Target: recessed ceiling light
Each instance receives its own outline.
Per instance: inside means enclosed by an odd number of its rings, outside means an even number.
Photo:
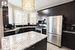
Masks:
[[[49,9],[41,11],[45,14],[48,14],[49,13]]]

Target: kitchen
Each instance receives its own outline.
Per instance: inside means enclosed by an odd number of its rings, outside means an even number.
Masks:
[[[37,14],[36,10],[35,12],[34,1],[29,1],[31,2],[27,1],[24,2],[28,2],[27,3],[26,7],[28,4],[28,3],[32,3],[28,5],[31,5],[27,7],[27,9],[26,10],[24,6],[25,6],[25,4],[20,2],[22,2],[22,0],[18,0],[20,1],[16,0],[17,2],[15,4],[15,0],[13,2],[11,1],[13,0],[4,0],[2,1],[2,5],[1,9],[2,7],[1,11],[2,9],[3,23],[3,37],[2,34],[0,35],[2,36],[1,41],[1,46],[2,50],[47,50],[47,35],[44,35],[47,33],[43,34],[42,34],[44,29],[45,31],[47,30],[42,28],[45,28],[45,26],[42,27],[41,25],[41,30],[39,31],[37,31],[36,26],[40,28],[39,26],[39,23],[38,23],[36,15]],[[22,7],[21,7],[22,3],[24,5]],[[37,23],[38,25],[36,25]]]
[[[3,2],[1,2],[6,4],[1,4],[4,6],[0,7],[3,9],[1,9],[3,16],[2,14],[3,18],[2,20],[1,18],[1,21],[3,20],[3,23],[1,22],[3,25],[2,24],[2,28],[1,26],[3,32],[2,32],[1,36],[2,38],[1,42],[2,40],[1,46],[2,44],[2,48],[5,48],[2,50],[7,50],[5,49],[10,50],[47,50],[48,45],[46,44],[49,43],[50,43],[56,46],[60,47],[64,46],[69,48],[74,49],[74,46],[70,47],[70,43],[67,47],[67,42],[64,41],[65,40],[62,33],[63,32],[68,32],[65,30],[65,27],[63,28],[63,23],[64,23],[63,19],[65,19],[62,17],[66,16],[62,13],[64,11],[63,8],[60,8],[65,6],[61,6],[63,5],[62,3],[62,5],[54,6],[58,8],[51,7],[53,8],[49,8],[45,7],[48,9],[41,9],[37,11],[35,4],[35,1],[33,0],[30,1],[24,0],[21,1],[21,0],[16,1],[18,0],[13,1],[11,0],[5,1],[7,0],[3,0]],[[65,5],[69,5],[74,4],[74,1],[69,1],[68,3],[64,3],[64,4]],[[6,44],[9,43],[4,41],[9,41],[10,45]],[[72,27],[73,25],[72,29],[74,29],[74,23],[73,23]],[[63,10],[63,11],[59,13],[59,10]],[[51,10],[55,12],[50,12],[48,11],[52,11]],[[25,39],[25,45],[24,43],[23,39],[24,41]],[[17,43],[15,45],[12,43]],[[70,22],[72,21],[68,21],[68,23]],[[67,29],[69,29],[69,27],[66,28]],[[67,22],[66,20],[65,24]],[[18,46],[18,45],[16,45],[19,44],[19,47]],[[13,45],[14,45],[15,46],[14,48]],[[21,46],[22,44],[23,46],[23,47]],[[61,30],[63,29],[63,31]],[[65,34],[64,36],[66,36]],[[28,43],[29,41],[29,45]],[[26,48],[25,46],[26,44]],[[11,40],[8,40],[9,39]],[[63,43],[62,41],[63,40]],[[37,49],[38,48],[40,49]]]

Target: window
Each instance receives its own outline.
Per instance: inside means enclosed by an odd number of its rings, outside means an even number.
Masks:
[[[9,4],[9,10],[8,8],[9,12],[9,24],[10,24],[14,25],[12,24],[18,25],[28,25],[29,22],[31,25],[36,25],[37,21],[37,19],[36,12],[31,12],[29,13],[25,11],[18,7],[13,7],[13,6]]]
[[[30,20],[31,21],[29,21],[31,25],[35,25],[37,22],[37,17],[35,12],[30,13],[30,17],[29,15]]]
[[[8,9],[8,13],[9,19],[8,17],[9,21],[9,24],[13,24],[14,23],[13,20],[13,11],[11,6],[9,6]]]
[[[9,20],[9,24],[10,24],[14,25],[12,24],[19,25],[28,25],[28,18],[27,13],[22,10],[17,8],[13,8],[13,6],[9,5],[8,12]]]
[[[28,23],[28,18],[26,13],[20,10],[14,10],[14,13],[15,25],[27,25]]]

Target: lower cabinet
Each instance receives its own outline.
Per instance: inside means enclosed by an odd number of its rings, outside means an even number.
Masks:
[[[15,31],[9,31],[11,32],[6,32],[5,31],[4,36],[8,36],[16,34],[15,33]]]
[[[18,34],[31,31],[35,31],[35,28],[21,28],[21,29],[13,31],[5,32],[4,31],[4,36],[8,36]]]
[[[46,29],[41,29],[43,30],[35,30],[36,32],[41,33],[46,35]]]
[[[46,29],[42,29],[42,33],[45,34],[46,34]]]
[[[62,46],[69,47],[67,48],[75,49],[75,34],[71,33],[69,33],[63,32],[62,41]]]
[[[42,40],[30,47],[24,50],[47,50],[47,38],[46,38]]]
[[[18,33],[22,33],[30,31],[35,31],[35,28],[21,28]]]

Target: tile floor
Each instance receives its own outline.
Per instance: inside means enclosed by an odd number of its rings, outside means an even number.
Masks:
[[[56,46],[49,43],[47,43],[47,50],[71,50],[73,49],[69,49],[64,47],[60,48]]]

